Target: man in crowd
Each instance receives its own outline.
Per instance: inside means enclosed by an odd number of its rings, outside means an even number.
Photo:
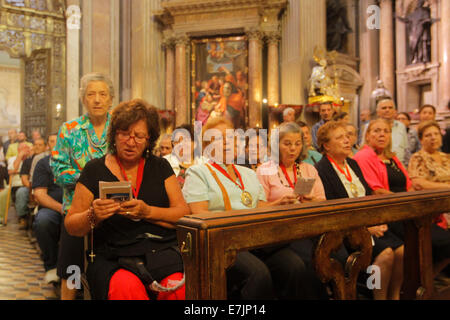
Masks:
[[[389,97],[384,97],[377,102],[377,106],[376,110],[378,118],[381,118],[386,120],[391,124],[392,128],[392,151],[396,153],[397,158],[405,165],[407,160],[409,157],[409,148],[407,131],[405,125],[399,121],[395,120],[396,114],[396,107],[394,101]],[[364,127],[363,140],[368,126]]]
[[[18,215],[19,221],[19,229],[26,229],[26,217],[28,206],[28,189],[22,189],[24,186],[20,174],[21,169],[24,160],[31,156],[32,152],[32,148],[25,142],[19,142],[18,145],[18,150],[17,154],[9,158],[8,163],[8,173],[11,178],[11,184],[12,188],[11,192],[13,201]]]
[[[420,122],[429,121],[435,121],[436,115],[436,109],[433,105],[429,105],[427,104],[420,107],[419,112],[419,120]]]
[[[326,123],[327,122],[331,120],[334,114],[334,109],[332,103],[333,102],[323,102],[319,107],[319,113],[321,120],[314,125],[311,129],[311,133],[313,145],[315,149],[318,149],[317,140],[317,133],[320,127]]]
[[[10,158],[18,155],[18,149],[19,143],[26,143],[30,148],[34,145],[33,144],[27,141],[27,137],[24,131],[20,131],[17,136],[17,140],[15,143],[11,143],[9,146],[5,156],[6,161],[9,161]]]
[[[159,152],[160,152],[159,156],[162,157],[163,157],[172,153],[173,146],[172,141],[172,136],[169,134],[164,134],[161,138],[159,145]]]
[[[27,228],[27,216],[29,213],[29,208],[28,206],[30,198],[31,188],[30,175],[31,167],[34,157],[42,153],[46,150],[46,144],[44,138],[37,138],[34,142],[31,154],[23,161],[20,170],[20,177],[22,182],[22,186],[16,191],[16,210],[18,215],[21,219],[20,228]]]
[[[50,154],[44,151],[45,156],[36,164],[32,178],[32,187],[34,198],[39,206],[38,211],[33,224],[33,229],[43,256],[44,265],[46,273],[44,279],[48,283],[52,283],[56,284],[59,280],[56,267],[57,267],[58,247],[63,212],[62,205],[62,188],[54,183],[54,176],[50,167]],[[48,139],[48,147],[51,151],[56,144],[56,135],[51,135]]]
[[[9,146],[17,141],[17,138],[18,134],[16,129],[10,129],[8,132],[8,138],[9,138],[3,145],[3,150],[5,157]]]

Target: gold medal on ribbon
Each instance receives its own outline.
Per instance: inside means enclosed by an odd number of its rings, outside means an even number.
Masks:
[[[352,194],[354,197],[358,197],[358,193],[357,186],[353,183],[350,184],[350,189]]]
[[[241,195],[241,201],[245,206],[250,207],[252,206],[253,201],[252,197],[250,193],[246,191],[243,191]]]

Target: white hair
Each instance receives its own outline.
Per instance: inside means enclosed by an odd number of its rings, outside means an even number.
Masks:
[[[287,116],[291,111],[295,113],[295,110],[293,108],[290,107],[286,108],[283,112],[283,116]]]
[[[80,83],[79,95],[81,102],[84,99],[87,87],[91,81],[101,81],[107,84],[107,85],[109,89],[109,94],[112,99],[115,95],[114,88],[113,84],[110,78],[105,75],[101,73],[93,72],[94,73],[89,73],[85,75],[81,78]]]

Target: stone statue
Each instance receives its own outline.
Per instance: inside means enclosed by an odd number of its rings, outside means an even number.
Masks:
[[[345,7],[341,4],[340,0],[327,0],[327,50],[331,51],[335,50],[341,52],[344,50],[347,34],[353,30],[350,27],[347,17],[347,12]]]
[[[426,0],[418,0],[416,9],[405,17],[396,17],[402,22],[406,23],[408,38],[409,51],[411,64],[422,63],[426,63],[431,61],[431,34],[430,30],[433,23],[440,19],[431,19],[431,15],[430,8],[424,6]]]

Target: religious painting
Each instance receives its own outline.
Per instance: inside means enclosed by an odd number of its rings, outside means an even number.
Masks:
[[[220,116],[226,117],[234,124],[235,128],[240,128],[245,129],[247,125],[248,113],[248,56],[247,39],[243,36],[236,37],[199,39],[192,40],[191,92],[192,122],[200,121],[204,126],[209,119]]]

